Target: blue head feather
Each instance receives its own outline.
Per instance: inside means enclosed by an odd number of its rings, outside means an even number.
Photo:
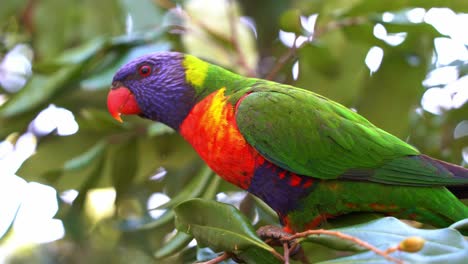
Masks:
[[[118,70],[113,79],[113,87],[125,86],[133,93],[136,99],[143,116],[152,120],[161,122],[177,130],[184,119],[195,104],[195,89],[186,82],[185,74],[185,70],[182,64],[184,58],[183,54],[175,52],[160,52],[146,55],[138,58],[124,65]],[[142,77],[139,73],[139,68],[143,65],[147,65],[151,67],[151,72],[147,77]]]

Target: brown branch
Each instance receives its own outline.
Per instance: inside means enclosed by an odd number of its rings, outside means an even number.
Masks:
[[[281,234],[277,238],[276,235],[275,230],[269,232],[266,229],[266,235],[272,235],[276,237],[270,237],[264,240],[268,244],[277,244],[279,241],[283,247],[283,256],[275,250],[271,251],[274,256],[285,264],[290,264],[289,260],[291,252],[295,252],[299,245],[296,240],[293,244],[291,242],[299,238],[303,238],[312,235],[327,235],[337,237],[343,240],[347,240],[375,253],[392,262],[399,264],[403,264],[402,260],[390,256],[391,253],[400,250],[408,252],[415,252],[421,249],[423,246],[417,246],[409,245],[406,249],[402,249],[402,243],[408,239],[405,240],[397,246],[391,247],[384,251],[358,238],[341,232],[321,229],[316,230],[309,230],[291,235],[286,236]],[[198,263],[201,264],[216,264],[235,256],[231,253],[225,252],[223,254],[209,261]],[[304,263],[309,263],[303,254],[301,261]],[[422,241],[415,241],[420,244],[424,242],[424,239],[416,238]],[[413,236],[411,240],[416,240]]]
[[[283,242],[283,247],[284,251],[283,256],[284,254],[284,264],[289,264],[289,259],[290,249],[288,243],[289,242]]]
[[[26,6],[23,11],[20,18],[21,22],[23,23],[26,30],[29,34],[33,34],[35,30],[35,25],[33,15],[34,17],[34,12],[36,8],[37,1],[35,0],[29,0],[26,5]]]
[[[289,60],[295,56],[297,48],[296,49],[297,36],[294,40],[292,47],[287,50],[278,60],[271,71],[270,72],[265,78],[265,79],[269,80],[273,80],[276,76],[278,73]],[[307,42],[304,42],[299,48],[300,48]]]
[[[311,235],[325,235],[334,236],[346,240],[350,241],[379,255],[390,261],[395,262],[393,263],[403,264],[403,261],[395,258],[389,255],[392,251],[387,252],[383,251],[368,243],[360,239],[340,232],[320,229],[316,230],[309,230],[299,233],[297,233],[289,237],[282,239],[285,241],[294,240],[292,239],[302,238]]]
[[[271,253],[278,259],[284,262],[285,262],[285,258],[275,250],[273,248],[273,251]]]

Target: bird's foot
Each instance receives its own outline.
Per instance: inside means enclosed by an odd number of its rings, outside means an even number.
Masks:
[[[282,246],[284,250],[284,255],[285,263],[289,263],[289,257],[293,258],[293,259],[301,261],[303,263],[309,263],[300,244],[294,239],[292,240],[289,239],[292,235],[280,227],[276,226],[268,225],[267,226],[263,226],[259,228],[256,232],[258,236],[268,244],[272,246]]]

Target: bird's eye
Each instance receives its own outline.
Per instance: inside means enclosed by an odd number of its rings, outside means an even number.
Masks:
[[[139,67],[138,71],[140,76],[142,77],[146,77],[150,75],[152,70],[151,67],[152,66],[147,65],[143,65]]]

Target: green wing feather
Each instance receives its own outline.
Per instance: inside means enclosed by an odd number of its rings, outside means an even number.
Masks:
[[[324,97],[306,90],[276,83],[258,80],[256,84],[248,89],[232,94],[233,100],[239,100],[237,104],[236,120],[239,130],[249,143],[267,159],[277,165],[295,173],[322,179],[331,179],[344,178],[352,180],[362,180],[399,185],[438,185],[466,183],[466,179],[457,179],[448,171],[438,167],[430,161],[420,158],[418,150],[394,136],[376,127],[363,117],[347,108]]]

